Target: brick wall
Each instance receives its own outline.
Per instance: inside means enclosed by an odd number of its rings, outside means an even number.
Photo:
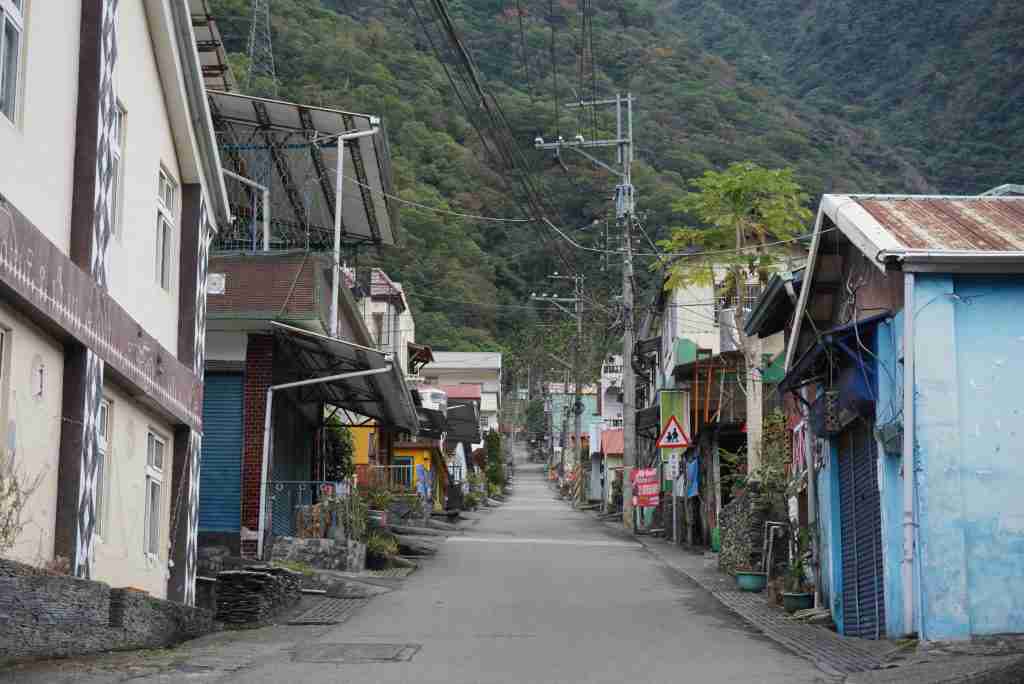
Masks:
[[[249,335],[245,363],[245,377],[243,393],[243,453],[242,476],[242,526],[253,532],[258,531],[261,475],[262,471],[264,427],[267,389],[273,383],[274,337],[269,335]],[[256,555],[256,538],[246,539],[243,531],[241,549],[242,557]]]

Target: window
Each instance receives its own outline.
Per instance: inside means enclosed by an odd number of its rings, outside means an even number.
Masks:
[[[110,421],[110,403],[106,400],[102,400],[100,405],[96,428],[97,436],[97,473],[95,485],[95,512],[94,531],[96,535],[102,537],[105,517],[105,492],[108,470],[107,466],[109,449]]]
[[[159,557],[160,540],[161,493],[165,445],[165,440],[150,431],[147,436],[147,454],[145,488],[145,531],[144,548],[147,555],[155,558]]]
[[[173,230],[175,225],[177,185],[167,172],[161,168],[159,174],[157,210],[155,275],[157,283],[165,290],[169,290],[171,286],[172,252],[171,246],[173,237]]]
[[[17,113],[18,83],[20,70],[21,46],[24,28],[23,9],[24,0],[0,0],[0,112],[13,122]]]
[[[375,341],[379,348],[382,345],[386,343],[385,338],[384,315],[385,314],[377,312],[372,314],[374,331],[373,332]]]
[[[111,142],[112,158],[112,183],[111,192],[113,217],[112,226],[113,234],[119,236],[121,232],[121,210],[123,191],[123,182],[124,172],[123,165],[125,138],[126,110],[119,101],[115,107],[113,116],[114,118]]]

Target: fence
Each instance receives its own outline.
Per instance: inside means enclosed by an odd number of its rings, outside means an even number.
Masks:
[[[304,509],[329,497],[348,494],[348,483],[341,483],[318,481],[268,481],[267,488],[266,529],[274,536],[296,536],[301,526],[300,517]]]
[[[365,483],[361,477],[359,487],[376,488],[385,488],[391,491],[400,492],[412,491],[415,487],[414,468],[413,464],[401,464],[403,465],[370,466],[365,469]]]

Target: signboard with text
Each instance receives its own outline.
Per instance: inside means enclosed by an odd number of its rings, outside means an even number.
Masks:
[[[658,469],[654,468],[634,469],[631,474],[633,493],[633,505],[637,507],[655,507],[659,505],[660,485]]]

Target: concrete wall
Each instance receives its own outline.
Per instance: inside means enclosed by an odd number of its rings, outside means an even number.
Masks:
[[[60,437],[64,354],[62,346],[24,317],[0,301],[0,328],[4,333],[4,348],[0,357],[0,449],[5,457],[13,457],[15,466],[27,482],[42,478],[22,514],[25,525],[14,546],[8,553],[9,557],[29,563],[42,564],[52,559],[54,547],[54,526],[57,501],[58,453]]]
[[[101,534],[96,538],[93,577],[116,587],[128,586],[146,590],[153,596],[161,598],[166,596],[172,500],[177,493],[172,491],[171,469],[174,439],[173,428],[108,381],[103,392],[110,403],[109,417],[112,440],[107,455],[105,481],[97,485],[103,487],[102,506],[98,512]],[[159,555],[155,559],[145,553],[145,535],[147,436],[151,431],[163,438],[165,443],[161,496]]]
[[[181,242],[181,174],[157,64],[143,2],[124,2],[118,6],[118,64],[115,74],[115,91],[127,114],[126,120],[122,203],[118,229],[111,243],[109,289],[114,298],[171,353],[177,354],[179,272],[178,255]],[[178,185],[177,207],[171,246],[170,289],[164,290],[157,281],[155,244],[158,173],[162,165]]]
[[[78,81],[78,54],[81,8],[78,2],[44,2],[28,2],[24,40],[19,110],[14,123],[0,114],[0,145],[3,161],[0,165],[0,193],[16,206],[66,255],[69,250],[70,223]],[[0,221],[6,220],[0,211]]]
[[[976,278],[921,275],[916,288],[915,305],[917,487],[919,514],[922,634],[927,639],[953,639],[1007,632],[1024,632],[1024,499],[1020,495],[1024,482],[1024,464],[1020,437],[1024,432],[1024,400],[1019,392],[1024,380],[1024,319],[1015,314],[1024,304],[1024,282],[1019,278]]]

